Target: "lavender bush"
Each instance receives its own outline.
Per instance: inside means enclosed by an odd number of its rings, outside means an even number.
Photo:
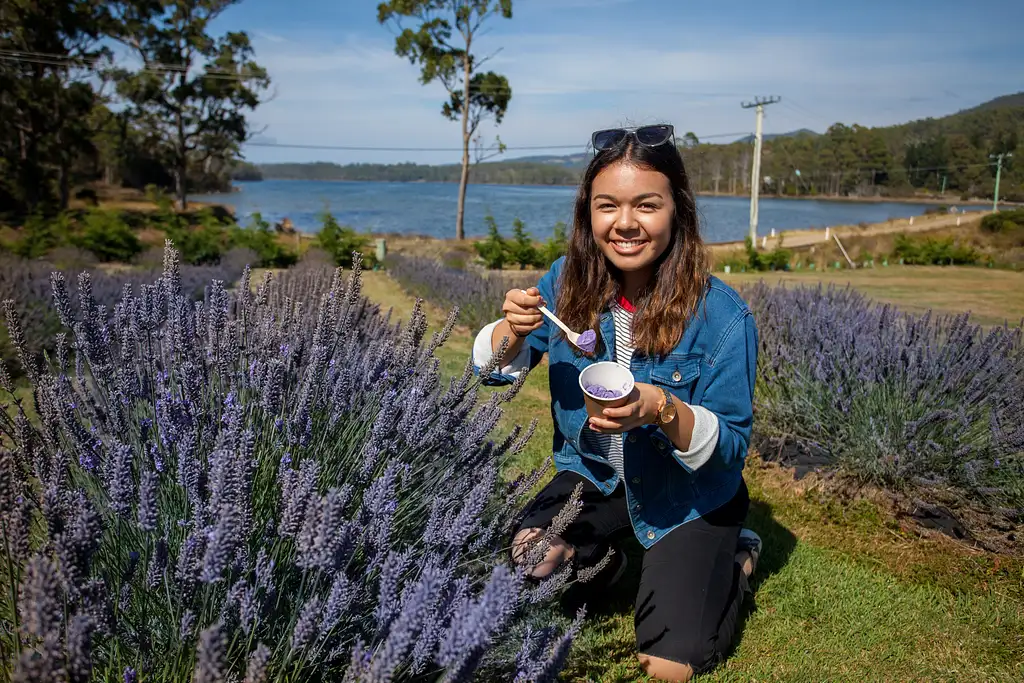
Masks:
[[[408,292],[414,296],[421,297],[444,309],[458,307],[460,311],[460,323],[476,329],[500,317],[502,305],[506,292],[514,287],[525,288],[536,285],[540,275],[517,274],[508,276],[502,273],[495,273],[485,276],[475,271],[452,268],[431,259],[396,255],[388,257],[387,264],[390,275]]]
[[[30,260],[0,255],[0,301],[13,300],[20,317],[22,330],[30,348],[36,351],[53,350],[54,337],[61,329],[60,321],[52,305],[51,274],[55,269],[51,261]],[[141,286],[152,284],[161,276],[162,258],[155,263],[144,260],[132,267],[113,272],[91,268],[75,269],[64,275],[73,296],[77,285],[79,272],[89,272],[94,303],[110,312],[122,296],[124,284],[128,284],[138,291]],[[248,250],[237,249],[226,253],[218,264],[209,266],[180,266],[182,291],[193,297],[201,297],[206,284],[215,278],[230,283],[237,281],[252,256]],[[0,358],[10,365],[16,354],[9,341],[5,322],[0,319]],[[84,262],[80,257],[68,259],[71,255],[65,252],[50,254],[56,259]]]
[[[541,473],[504,484],[498,467],[523,447],[531,430],[516,429],[499,443],[487,439],[516,388],[480,403],[471,367],[460,377],[441,383],[434,353],[455,323],[426,341],[426,320],[418,310],[406,325],[391,324],[360,296],[359,267],[345,280],[339,272],[308,265],[264,281],[253,293],[247,268],[235,291],[215,279],[196,302],[184,291],[177,253],[168,245],[162,276],[152,284],[125,286],[120,300],[109,310],[97,303],[90,273],[79,275],[75,307],[65,278],[53,275],[53,305],[62,327],[47,365],[39,366],[22,336],[15,307],[6,304],[12,339],[32,384],[37,423],[31,422],[4,371],[0,383],[10,402],[0,417],[1,645],[7,672],[17,681],[265,681],[514,680],[553,681],[579,626],[579,618],[562,633],[528,609],[560,590],[560,582],[533,584],[501,562],[520,499]]]
[[[937,317],[902,313],[890,305],[874,304],[852,289],[788,287],[767,287],[763,282],[744,291],[757,319],[761,336],[757,406],[759,431],[807,440],[833,454],[850,469],[879,482],[897,486],[911,482],[952,485],[996,503],[1024,507],[1024,349],[1021,327],[985,329],[971,323],[968,315]]]

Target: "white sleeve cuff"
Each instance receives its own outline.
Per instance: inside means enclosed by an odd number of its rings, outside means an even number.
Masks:
[[[716,415],[702,406],[686,404],[694,414],[694,426],[689,449],[685,452],[673,448],[673,454],[688,470],[693,471],[705,464],[712,456],[717,446],[719,431],[719,421]]]
[[[483,327],[477,335],[473,347],[473,363],[479,369],[493,359],[492,338],[494,330],[501,320],[499,319]],[[508,365],[500,369],[500,373],[510,375],[517,378],[521,371],[529,367],[530,357],[530,348],[528,344],[524,343],[517,354]]]

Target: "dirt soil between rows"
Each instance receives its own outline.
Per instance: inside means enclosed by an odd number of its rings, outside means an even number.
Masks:
[[[986,506],[961,491],[945,486],[915,485],[900,491],[891,490],[862,480],[846,472],[831,454],[793,439],[755,435],[751,445],[766,465],[784,469],[792,475],[794,487],[805,495],[835,496],[844,501],[868,500],[877,504],[895,519],[903,530],[923,536],[939,533],[971,547],[995,553],[1024,557],[1024,510],[1015,510]]]

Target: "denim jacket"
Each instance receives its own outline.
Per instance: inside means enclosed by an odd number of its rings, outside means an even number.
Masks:
[[[630,366],[636,381],[663,387],[681,402],[706,407],[718,420],[718,438],[712,456],[695,469],[687,465],[666,435],[654,425],[641,426],[622,435],[625,493],[633,529],[640,543],[647,549],[673,529],[723,505],[737,493],[751,432],[759,334],[751,312],[737,292],[712,275],[704,298],[689,321],[679,321],[686,329],[675,349],[664,357],[649,358],[638,349]],[[613,493],[620,477],[606,458],[589,451],[581,436],[589,421],[578,380],[581,370],[593,362],[611,360],[615,325],[609,310],[600,317],[601,350],[592,359],[578,353],[548,320],[526,338],[528,364],[533,368],[547,352],[554,424],[553,457],[557,471],[574,471],[591,481],[606,495]],[[549,308],[556,302],[563,259],[557,260],[537,285]],[[488,384],[506,384],[514,381],[514,375],[495,371],[483,381]]]

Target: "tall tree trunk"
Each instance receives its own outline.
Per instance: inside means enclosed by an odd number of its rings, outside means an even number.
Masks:
[[[179,163],[174,172],[175,182],[175,193],[179,209],[183,211],[187,210],[187,197],[185,181],[185,177],[186,171],[184,163]]]
[[[68,210],[70,198],[70,161],[66,158],[62,158],[60,163],[59,172],[59,207],[63,211]]]
[[[462,113],[462,164],[459,188],[456,224],[456,239],[461,241],[465,238],[464,229],[464,221],[465,203],[469,174],[469,156],[470,136],[469,123],[471,65],[468,58],[471,38],[467,35],[466,44],[466,57],[464,61],[464,73]]]
[[[187,143],[183,112],[185,106],[183,95],[178,95],[176,114],[176,127],[177,137],[176,141],[177,153],[175,176],[175,189],[179,208],[182,212],[187,210],[187,204],[186,181],[188,160],[187,155]],[[180,77],[180,92],[185,92],[186,74],[183,70]],[[188,59],[186,63],[186,69],[192,60]]]

